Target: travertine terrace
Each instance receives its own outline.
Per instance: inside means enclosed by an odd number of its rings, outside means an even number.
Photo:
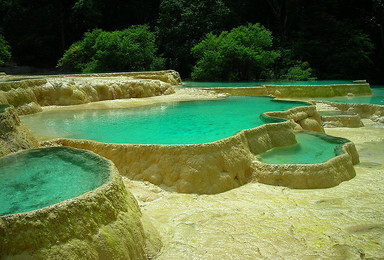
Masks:
[[[0,216],[0,258],[16,259],[20,258],[47,259],[57,258],[64,259],[106,259],[110,258],[121,259],[146,259],[146,239],[141,218],[141,212],[134,197],[125,189],[121,177],[116,168],[111,162],[88,151],[66,148],[53,148],[43,148],[47,153],[54,152],[58,149],[64,150],[69,154],[73,153],[82,154],[85,160],[97,161],[100,167],[109,174],[109,179],[105,184],[94,190],[74,198],[49,206],[40,209],[22,213]],[[30,151],[22,151],[21,153],[27,153]]]
[[[321,197],[327,188],[338,190],[350,185],[356,174],[354,166],[359,163],[358,147],[348,140],[342,143],[336,156],[324,163],[313,165],[275,165],[258,162],[254,156],[272,148],[296,144],[295,130],[309,130],[321,133],[328,132],[323,127],[321,117],[313,104],[284,111],[272,111],[261,115],[272,122],[255,128],[241,131],[233,136],[211,143],[191,145],[146,145],[102,143],[88,140],[58,139],[45,141],[39,144],[27,129],[21,125],[17,116],[47,110],[84,108],[89,109],[138,106],[154,102],[213,99],[223,95],[214,94],[211,90],[181,90],[175,87],[181,83],[178,73],[171,70],[152,73],[123,73],[37,77],[25,79],[9,76],[0,83],[0,103],[4,105],[0,108],[1,156],[23,149],[29,149],[41,146],[67,146],[91,151],[110,160],[111,181],[95,190],[73,199],[34,211],[1,217],[0,230],[2,237],[0,241],[0,257],[73,258],[85,257],[91,259],[109,258],[124,259],[144,259],[158,255],[159,259],[178,259],[203,256],[202,251],[192,249],[204,240],[217,240],[221,249],[213,250],[210,242],[205,252],[212,257],[251,258],[295,255],[288,252],[290,247],[283,243],[284,252],[269,250],[269,243],[281,243],[279,239],[270,239],[274,233],[266,226],[268,242],[255,241],[245,235],[239,235],[229,230],[218,228],[232,233],[233,242],[225,235],[220,238],[196,230],[200,212],[185,211],[187,222],[171,216],[173,212],[161,213],[163,209],[175,210],[179,202],[204,203],[219,208],[217,217],[222,215],[219,204],[225,204],[225,199],[240,196],[255,205],[259,201],[266,201],[266,196],[285,190],[294,197],[297,191],[272,185],[301,189],[303,194],[314,192]],[[225,91],[217,90],[223,93],[238,95],[266,95],[284,98],[345,95],[349,93],[370,95],[369,84],[362,83],[345,86],[333,86],[325,88],[310,86],[301,86],[293,90],[283,86],[266,86],[261,88]],[[336,247],[326,248],[319,244],[319,252],[315,250],[313,237],[302,237],[309,241],[305,253],[298,253],[302,250],[297,241],[292,244],[297,249],[296,256],[321,255],[343,257],[358,254],[359,249],[348,248],[360,246],[346,241],[347,247]],[[376,108],[369,112],[354,106],[349,108],[337,107],[341,111],[348,110],[380,122],[381,115]],[[180,225],[180,232],[171,227],[170,222],[166,219],[168,215]],[[296,224],[292,224],[294,237],[303,235]],[[217,226],[215,214],[208,210],[208,216]],[[256,234],[262,231],[250,225],[249,233]],[[142,209],[138,205],[135,199],[125,188],[132,189]],[[245,208],[251,212],[259,210],[246,203]],[[248,250],[249,243],[257,245],[258,250]],[[233,218],[223,218],[224,222],[233,225]],[[240,221],[239,228],[246,234],[244,223]],[[190,241],[189,233],[196,235],[196,240]],[[371,256],[379,251],[375,249],[366,254]],[[292,202],[286,208],[294,210]],[[240,210],[243,220],[247,214]],[[193,228],[188,226],[191,221],[195,223]],[[364,251],[370,251],[364,243]],[[246,194],[257,197],[246,198]],[[126,186],[121,183],[121,175]],[[281,218],[273,219],[277,223]],[[146,98],[139,101],[135,98]],[[195,193],[190,195],[180,193]],[[264,211],[270,213],[270,208]],[[218,205],[216,199],[221,201]]]

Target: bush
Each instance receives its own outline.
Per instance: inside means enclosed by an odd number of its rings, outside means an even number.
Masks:
[[[245,80],[252,80],[259,79],[261,75],[268,73],[276,59],[280,56],[279,52],[273,50],[271,32],[266,29],[262,26],[258,24],[254,25],[250,24],[247,26],[241,26],[233,29],[229,32],[225,31],[218,36],[211,33],[207,34],[205,39],[192,48],[193,55],[197,58],[197,62],[193,69],[192,75],[192,79],[197,80],[232,81]]]
[[[283,76],[284,79],[301,81],[302,80],[307,80],[311,77],[311,73],[312,69],[309,66],[308,62],[303,62],[303,63],[295,65],[288,69],[287,73]]]
[[[10,47],[7,42],[1,34],[0,35],[0,66],[2,66],[4,65],[6,61],[10,60],[11,56]]]
[[[157,49],[155,45],[155,34],[149,31],[148,26],[134,26],[122,31],[106,32],[98,29],[91,32],[85,33],[83,40],[72,44],[59,61],[58,66],[66,70],[80,71],[85,73],[92,72],[127,71],[136,71],[149,70],[153,68],[160,69],[164,69],[160,67],[164,65],[162,59],[155,56]]]

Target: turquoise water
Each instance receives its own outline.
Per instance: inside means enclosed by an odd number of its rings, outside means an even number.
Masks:
[[[315,164],[322,163],[340,154],[340,144],[347,142],[346,139],[337,138],[324,135],[317,133],[307,133],[301,132],[296,134],[298,144],[290,146],[274,148],[262,154],[258,155],[258,159],[264,163],[273,164]]]
[[[22,122],[36,134],[42,136],[94,140],[109,143],[154,144],[192,144],[212,142],[231,136],[241,130],[256,127],[266,123],[259,114],[269,111],[279,111],[288,109],[295,106],[301,106],[309,104],[294,102],[277,102],[268,97],[229,97],[221,100],[183,102],[175,103],[164,103],[136,108],[97,110],[57,111],[49,111],[21,117]]]
[[[252,87],[266,85],[317,85],[340,84],[357,84],[352,81],[338,80],[315,80],[313,81],[265,81],[243,82],[195,82],[189,81],[183,82],[183,87],[190,88],[210,88],[231,87]]]
[[[5,215],[26,212],[38,209],[78,196],[94,189],[105,183],[109,178],[108,167],[104,160],[91,153],[70,148],[60,147],[47,148],[31,150],[0,158],[0,216]]]
[[[371,88],[373,96],[362,96],[342,97],[322,98],[315,98],[315,100],[329,101],[331,102],[346,103],[367,104],[369,104],[384,105],[384,86],[376,86],[378,87]]]

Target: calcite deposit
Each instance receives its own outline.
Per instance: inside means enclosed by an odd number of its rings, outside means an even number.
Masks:
[[[12,106],[0,104],[0,157],[4,156],[10,153],[15,152],[22,149],[28,149],[35,148],[39,146],[37,139],[33,136],[29,129],[22,125],[16,111]]]
[[[129,98],[137,98],[164,95],[174,93],[174,85],[180,84],[181,80],[177,72],[173,71],[162,71],[151,73],[121,73],[78,75],[70,75],[59,77],[53,76],[46,78],[41,78],[11,79],[0,81],[0,104],[10,104],[15,107],[20,115],[34,113],[42,111],[41,106],[62,105],[74,105],[87,103],[104,100],[109,100]]]
[[[205,90],[215,91],[217,93],[227,93],[231,95],[245,95],[268,96],[272,96],[278,98],[298,98],[303,97],[307,98],[316,97],[330,97],[351,95],[372,95],[369,83],[359,83],[357,84],[341,84],[319,85],[267,85],[251,87],[229,88],[231,87],[221,88],[202,88]]]
[[[327,128],[336,127],[351,127],[351,128],[364,126],[359,115],[358,114],[350,113],[344,113],[343,115],[341,111],[339,114],[329,115],[321,115],[322,123],[323,121],[323,126]]]
[[[366,119],[366,118],[370,119],[375,122],[384,123],[384,105],[368,104],[341,103],[324,101],[311,101],[316,104],[320,103],[328,105],[343,112],[352,113],[359,115],[362,118]]]
[[[324,132],[320,115],[317,111],[315,106],[307,106],[303,107],[295,107],[291,109],[283,111],[277,111],[265,112],[265,116],[285,119],[288,120],[292,120],[295,124],[295,130],[309,130],[317,132]]]
[[[360,157],[360,164],[355,165],[356,177],[331,188],[317,189],[293,189],[281,186],[274,186],[251,182],[236,189],[213,195],[180,194],[165,191],[149,183],[138,182],[123,178],[125,182],[142,206],[143,214],[148,215],[157,227],[163,239],[164,246],[156,260],[181,259],[384,259],[384,156],[384,134],[382,126],[363,119],[365,127],[359,128],[335,128],[325,129],[327,134],[347,138],[355,144]]]
[[[82,151],[71,148],[64,148],[70,151],[83,154],[84,158],[96,160],[107,170],[110,177],[108,182],[96,189],[79,196],[50,206],[24,213],[0,216],[0,259],[7,259],[147,259],[147,254],[153,254],[160,250],[161,244],[151,243],[157,239],[155,233],[147,229],[147,234],[145,233],[141,219],[142,215],[135,199],[126,189],[116,168],[111,162],[88,151]],[[147,240],[148,235],[155,236],[151,241]],[[146,251],[147,247],[151,251]]]
[[[254,162],[255,171],[254,173],[258,182],[273,185],[302,189],[327,188],[336,186],[342,182],[352,179],[356,175],[354,165],[359,164],[359,156],[353,143],[348,140],[313,132],[312,134],[322,138],[339,144],[336,153],[337,156],[323,163],[315,164],[269,164],[256,160]]]
[[[295,108],[282,112],[273,112],[270,116],[279,116],[291,120],[282,122],[263,125],[255,128],[241,131],[235,135],[212,143],[188,145],[150,145],[112,144],[86,140],[60,139],[47,143],[51,144],[69,146],[82,149],[90,150],[113,161],[118,168],[121,174],[135,180],[148,181],[169,190],[185,193],[214,194],[233,189],[252,181],[258,181],[264,183],[276,185],[283,185],[298,188],[321,188],[334,186],[355,176],[353,165],[358,163],[358,156],[352,143],[345,144],[346,153],[339,156],[328,162],[307,168],[301,167],[300,174],[290,174],[282,168],[278,171],[268,165],[261,166],[254,161],[254,155],[264,152],[274,147],[290,145],[297,143],[293,130],[297,125],[294,119],[303,122],[306,118],[311,119],[315,110],[313,106]],[[307,128],[324,131],[319,123],[313,118],[314,123]],[[291,172],[295,172],[297,167],[292,166]],[[316,170],[322,173],[316,175]],[[314,173],[308,175],[308,171]]]
[[[190,145],[146,145],[110,144],[84,140],[61,139],[46,141],[42,145],[68,146],[89,150],[111,160],[116,166],[126,185],[122,185],[116,169],[111,165],[112,181],[93,191],[74,199],[35,211],[0,217],[0,257],[45,259],[59,257],[67,259],[143,259],[147,258],[168,259],[238,259],[331,258],[338,259],[383,257],[382,217],[383,205],[376,182],[382,183],[381,175],[375,179],[375,171],[383,171],[382,157],[370,153],[368,149],[381,149],[352,135],[353,140],[358,142],[358,152],[363,151],[364,156],[361,164],[354,144],[348,141],[343,144],[338,155],[324,163],[306,166],[298,165],[278,166],[255,162],[255,156],[272,148],[296,143],[295,130],[310,130],[323,133],[322,119],[313,105],[282,111],[273,111],[263,114],[271,123],[255,128],[241,131],[233,136],[213,143]],[[175,86],[181,83],[180,77],[174,71],[152,72],[56,76],[4,82],[0,84],[0,104],[13,104],[20,114],[34,113],[43,109],[58,109],[49,106],[60,106],[79,105],[86,109],[133,106],[179,99],[174,96],[146,98],[142,100],[98,101],[172,94]],[[269,86],[231,90],[208,90],[239,95],[266,95],[278,97],[325,96],[370,94],[369,84],[363,83],[345,86]],[[212,92],[196,91],[196,96],[185,93],[185,100],[217,98]],[[18,146],[13,150],[8,148],[11,138],[3,139],[0,150],[9,149],[4,154],[23,148],[31,148],[39,144],[30,136],[31,147]],[[376,110],[365,115],[380,122],[381,114]],[[349,132],[335,128],[332,133],[348,136]],[[132,190],[141,208],[131,194],[126,189]],[[373,141],[382,142],[375,135]]]
[[[319,85],[265,85],[268,94],[272,95],[278,98],[298,98],[303,97],[307,98],[318,97],[330,97],[351,95],[373,95],[369,83],[360,83],[358,84],[341,84]]]

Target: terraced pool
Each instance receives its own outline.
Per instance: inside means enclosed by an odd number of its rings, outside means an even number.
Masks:
[[[285,110],[293,107],[309,105],[307,103],[275,101],[268,97],[230,97],[218,100],[169,103],[162,103],[136,108],[93,110],[49,111],[21,117],[22,122],[37,135],[42,136],[67,138],[92,140],[109,143],[154,144],[193,144],[213,142],[233,135],[239,131],[256,127],[268,122],[259,116],[264,112]]]
[[[21,152],[0,158],[0,216],[31,211],[55,204],[62,201],[73,198],[95,189],[107,182],[109,178],[109,165],[105,163],[105,159],[101,158],[90,152],[66,147],[51,147],[53,148],[35,149]]]
[[[341,145],[349,141],[341,138],[335,138],[323,134],[311,132],[300,132],[296,134],[297,144],[290,146],[274,148],[264,153],[260,154],[257,158],[262,162],[270,164],[315,164],[322,163],[342,153]]]

